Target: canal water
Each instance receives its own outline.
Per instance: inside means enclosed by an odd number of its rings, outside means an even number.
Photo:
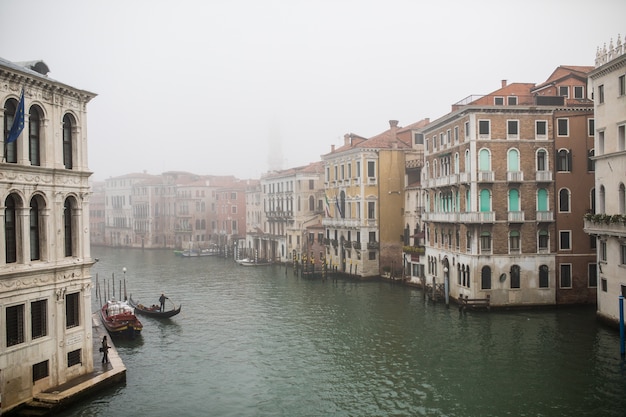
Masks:
[[[181,314],[165,322],[143,317],[144,333],[138,341],[117,343],[119,353],[127,368],[127,384],[107,390],[65,412],[63,416],[446,416],[624,416],[626,412],[626,366],[620,356],[618,333],[597,323],[594,310],[570,308],[538,311],[460,313],[454,305],[434,304],[424,298],[421,290],[383,282],[360,282],[343,279],[323,281],[296,277],[291,269],[281,266],[247,267],[236,265],[232,260],[214,257],[180,258],[171,251],[125,250],[93,247],[92,256],[100,259],[91,271],[102,287],[105,279],[111,288],[112,273],[119,293],[119,280],[125,280],[127,293],[144,304],[157,303],[162,292],[182,308]],[[93,290],[94,312],[98,308]]]

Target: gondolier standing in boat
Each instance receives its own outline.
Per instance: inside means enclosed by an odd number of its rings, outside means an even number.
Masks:
[[[102,363],[109,363],[108,355],[108,351],[110,348],[109,344],[108,346],[107,336],[105,335],[102,340],[102,345],[101,349],[100,349],[103,354]]]
[[[165,311],[165,300],[169,298],[163,295],[165,294],[162,293],[159,299],[160,303],[160,311]]]

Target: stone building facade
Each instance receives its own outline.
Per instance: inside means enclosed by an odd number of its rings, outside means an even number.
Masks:
[[[0,118],[4,127],[0,173],[0,238],[3,248],[0,252],[0,322],[3,330],[0,335],[0,392],[2,403],[0,412],[8,410],[30,399],[37,393],[93,371],[93,351],[91,309],[91,267],[93,263],[90,253],[89,228],[90,174],[87,158],[87,104],[95,97],[93,93],[69,86],[48,77],[48,67],[43,61],[36,61],[18,64],[0,58]],[[16,141],[7,142],[14,119],[19,117],[19,104],[22,90],[24,107],[24,127]]]

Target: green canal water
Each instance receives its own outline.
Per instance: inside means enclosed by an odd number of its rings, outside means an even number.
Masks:
[[[543,311],[460,313],[456,307],[428,302],[420,290],[386,282],[358,282],[344,279],[324,281],[295,277],[291,269],[279,266],[243,267],[228,259],[214,257],[181,258],[168,251],[126,250],[94,247],[91,255],[99,260],[92,270],[94,281],[111,284],[114,273],[118,293],[120,280],[125,280],[127,292],[144,304],[156,303],[161,292],[183,306],[181,314],[165,322],[143,317],[144,329],[140,340],[117,343],[119,353],[128,370],[126,384],[107,390],[65,412],[63,416],[483,416],[626,416],[626,366],[620,355],[618,333],[597,323],[593,309],[566,308]],[[98,308],[94,289],[94,311]]]

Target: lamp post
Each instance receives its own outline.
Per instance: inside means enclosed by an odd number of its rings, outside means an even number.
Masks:
[[[124,281],[124,301],[128,300],[127,299],[126,292],[126,280],[125,282],[126,271],[127,271],[126,267],[123,267]],[[121,288],[120,287],[120,291],[121,293]],[[121,294],[120,295],[120,300],[121,298]]]
[[[444,266],[444,289],[445,301],[447,307],[449,304],[449,270],[447,266]]]

